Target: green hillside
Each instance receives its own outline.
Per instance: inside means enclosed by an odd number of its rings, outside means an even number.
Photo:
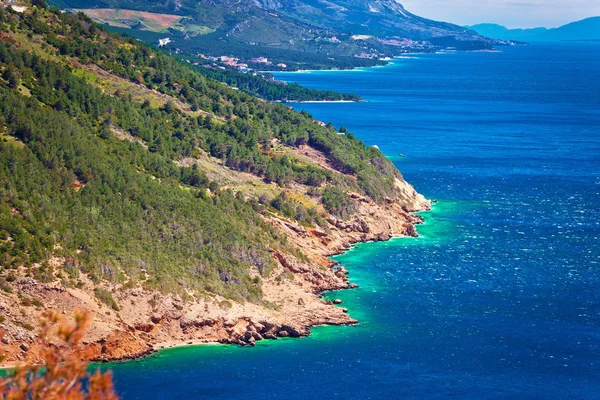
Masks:
[[[24,13],[0,8],[0,284],[7,291],[18,270],[43,283],[59,278],[67,286],[79,286],[82,272],[95,279],[183,294],[193,290],[215,293],[240,301],[261,302],[260,276],[267,275],[275,262],[270,252],[282,250],[303,258],[279,231],[264,222],[263,215],[274,214],[327,230],[323,219],[330,213],[343,217],[353,214],[354,204],[347,192],[358,192],[379,202],[395,198],[394,179],[402,176],[378,149],[368,148],[350,134],[339,135],[332,126],[320,126],[308,115],[254,98],[200,75],[189,66],[134,39],[118,36],[93,23],[88,17],[33,7]],[[299,156],[297,149],[305,145],[327,156],[328,167]],[[235,184],[214,177],[228,174],[247,177]],[[51,263],[53,256],[67,260],[62,266]]]

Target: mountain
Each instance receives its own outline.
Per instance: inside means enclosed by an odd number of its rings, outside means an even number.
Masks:
[[[110,360],[141,356],[165,345],[205,342],[253,344],[258,340],[307,335],[312,325],[356,323],[344,310],[321,300],[320,292],[351,287],[345,272],[328,258],[357,242],[388,239],[395,235],[416,235],[415,224],[421,220],[411,212],[430,207],[377,147],[368,147],[349,132],[316,120],[309,114],[256,98],[200,74],[190,65],[134,39],[114,34],[85,16],[37,6],[0,6],[0,161],[0,323],[3,334],[0,350],[8,362],[36,362],[43,353],[39,332],[40,316],[50,308],[70,316],[76,308],[92,312],[92,324],[78,356],[89,359]]]
[[[264,0],[260,2],[263,8],[301,21],[311,25],[355,35],[371,35],[382,38],[404,38],[427,41],[445,46],[453,43],[460,48],[479,47],[484,47],[491,42],[469,30],[459,26],[447,23],[434,21],[416,16],[407,11],[400,3],[394,0],[359,0],[355,1],[343,0],[322,1],[316,0],[291,0],[279,2],[272,2]]]
[[[495,24],[481,24],[468,27],[482,35],[492,38],[503,40],[532,41],[558,41],[567,40],[571,41],[584,40],[600,40],[600,17],[592,17],[579,21],[575,22],[556,28],[550,29],[544,28],[522,29],[509,29],[503,26]]]
[[[413,15],[395,0],[180,0],[173,1],[89,0],[55,0],[55,5],[64,8],[83,11],[100,23],[107,22],[117,28],[129,29],[135,35],[144,30],[143,38],[157,40],[156,27],[164,27],[163,32],[170,34],[175,48],[212,54],[219,48],[221,52],[238,55],[244,52],[250,52],[247,58],[268,54],[279,62],[294,62],[298,58],[306,58],[306,54],[316,54],[346,63],[345,57],[378,58],[390,57],[409,51],[431,51],[444,48],[455,48],[463,50],[479,50],[492,49],[499,41],[486,38],[469,29],[452,24],[433,21]],[[151,19],[147,13],[127,21],[124,15],[107,20],[110,10],[149,12],[162,16]],[[150,24],[149,20],[160,20],[163,24]],[[271,53],[276,50],[290,52],[285,54]]]

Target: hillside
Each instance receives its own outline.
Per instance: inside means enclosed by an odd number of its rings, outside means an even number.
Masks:
[[[420,221],[411,212],[429,207],[378,149],[366,147],[349,132],[342,133],[304,114],[254,98],[198,74],[189,66],[136,40],[112,34],[83,15],[31,7],[22,13],[0,6],[0,328],[6,332],[0,348],[10,362],[36,361],[41,351],[36,329],[38,317],[46,308],[68,313],[80,307],[93,312],[93,324],[80,356],[100,360],[139,356],[166,345],[211,341],[250,344],[263,338],[306,335],[312,325],[355,323],[350,316],[318,296],[322,291],[350,287],[344,271],[325,258],[363,240],[386,240],[395,235],[416,235],[414,225]]]
[[[505,40],[515,40],[528,42],[539,41],[577,41],[600,40],[600,17],[593,17],[565,25],[558,28],[549,29],[545,28],[521,29],[509,29],[503,26],[495,24],[481,24],[468,27],[479,33],[488,37]]]
[[[168,36],[173,42],[171,46],[191,53],[198,52],[214,55],[233,55],[247,59],[263,56],[274,61],[272,66],[263,65],[264,69],[274,69],[277,64],[284,63],[295,68],[344,67],[355,65],[364,65],[365,60],[392,57],[410,51],[433,51],[445,48],[456,48],[462,50],[487,50],[500,42],[483,37],[466,28],[447,23],[433,21],[416,16],[405,10],[402,5],[394,0],[369,0],[353,1],[341,0],[323,1],[301,0],[265,1],[202,0],[198,1],[184,0],[173,2],[114,0],[56,0],[54,4],[62,8],[81,9],[93,18],[98,8],[146,11],[185,17],[192,20],[194,24],[207,27],[216,31],[211,34],[192,37],[171,29]],[[157,41],[158,37],[132,29],[130,33],[146,40]],[[208,45],[217,42],[220,46]]]

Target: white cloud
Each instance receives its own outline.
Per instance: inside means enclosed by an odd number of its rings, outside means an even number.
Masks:
[[[468,25],[486,22],[498,23],[512,28],[521,27],[525,28],[542,26],[554,27],[578,20],[593,16],[600,16],[600,0],[403,0],[403,5],[410,11],[423,17],[456,23],[462,25]]]

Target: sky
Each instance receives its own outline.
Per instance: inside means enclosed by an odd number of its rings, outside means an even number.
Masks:
[[[460,25],[471,25],[479,23],[497,23],[512,28],[527,28],[544,26],[550,28],[556,27],[592,16],[600,16],[600,0],[400,0],[407,10],[417,15],[436,20],[450,22]]]

